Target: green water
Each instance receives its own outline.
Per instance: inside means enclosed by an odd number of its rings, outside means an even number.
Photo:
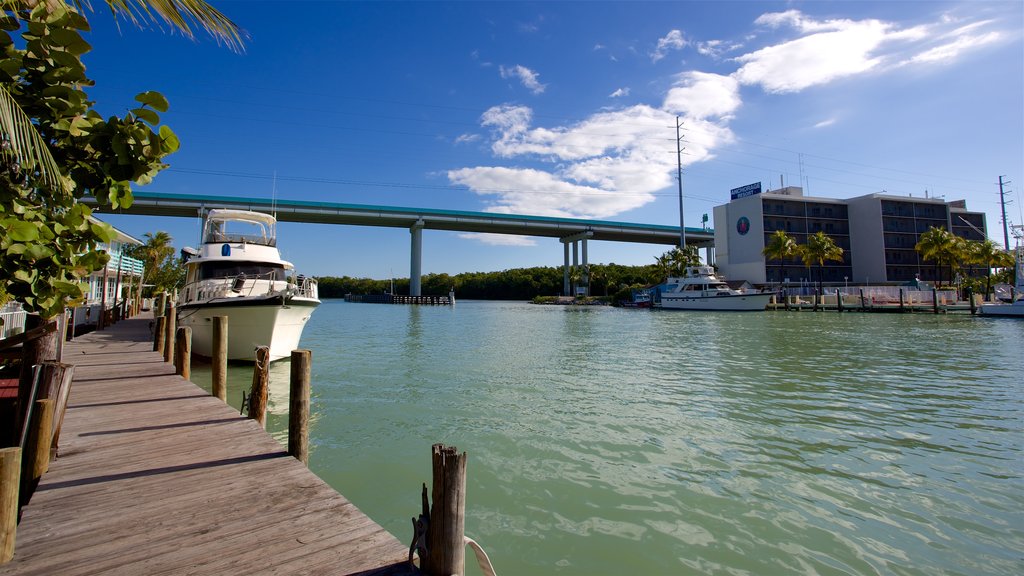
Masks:
[[[1024,322],[957,315],[891,315],[848,313],[703,313],[539,306],[522,303],[459,302],[456,308],[373,305],[327,301],[314,314],[301,345],[313,350],[312,469],[405,543],[412,539],[411,518],[419,512],[421,482],[430,482],[430,446],[439,441],[469,452],[466,533],[485,546],[501,576],[536,574],[1024,574],[1024,354]],[[288,362],[273,364],[269,429],[284,442],[286,427]],[[237,406],[251,379],[251,367],[231,367],[230,401]],[[208,388],[209,371],[197,365],[192,380]],[[469,553],[469,574],[479,574]]]

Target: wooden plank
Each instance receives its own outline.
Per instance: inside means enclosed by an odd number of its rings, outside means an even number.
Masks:
[[[60,455],[43,478],[19,525],[14,560],[0,567],[0,576],[30,574],[275,574],[316,573],[416,574],[406,563],[407,548],[291,456],[257,424],[185,380],[152,349],[149,318],[140,316],[68,343],[63,361],[76,365],[62,433]]]

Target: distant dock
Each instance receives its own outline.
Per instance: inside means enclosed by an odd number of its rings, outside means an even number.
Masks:
[[[76,365],[70,400],[62,428],[59,455],[41,481],[18,526],[14,560],[0,566],[0,575],[169,574],[296,574],[301,573],[395,575],[420,573],[406,562],[409,549],[295,459],[256,423],[176,374],[153,348],[148,317],[138,317],[66,343],[63,361]]]
[[[979,297],[975,296],[969,301],[958,301],[947,291],[906,291],[899,289],[894,294],[881,296],[876,294],[845,294],[837,293],[820,296],[806,295],[774,296],[767,306],[767,310],[779,310],[794,311],[813,310],[843,312],[900,313],[930,313],[934,314],[956,312],[974,313],[978,304]]]
[[[411,296],[397,295],[388,293],[382,294],[346,294],[344,298],[346,302],[389,304],[422,305],[430,305],[453,306],[455,302],[454,292],[450,292],[447,296]]]

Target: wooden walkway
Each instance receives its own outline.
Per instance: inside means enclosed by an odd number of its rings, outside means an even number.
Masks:
[[[405,563],[409,549],[293,458],[258,425],[180,377],[152,350],[147,317],[122,321],[104,331],[85,335],[66,345],[63,361],[76,365],[70,399],[61,434],[59,456],[41,482],[18,527],[15,559],[0,566],[0,575],[171,574],[349,574],[418,574]]]

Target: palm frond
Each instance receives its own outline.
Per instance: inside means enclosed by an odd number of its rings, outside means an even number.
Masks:
[[[48,148],[30,119],[4,86],[0,86],[0,133],[7,138],[23,169],[29,171],[38,170],[45,185],[53,190],[69,194],[69,188]]]
[[[230,49],[237,52],[244,52],[244,32],[229,18],[212,6],[202,0],[105,0],[114,14],[123,16],[137,26],[143,20],[149,20],[155,23],[160,20],[177,29],[189,39],[195,38],[192,27],[197,26],[205,30],[219,43],[223,42]],[[88,6],[87,0],[73,0],[78,7]]]

